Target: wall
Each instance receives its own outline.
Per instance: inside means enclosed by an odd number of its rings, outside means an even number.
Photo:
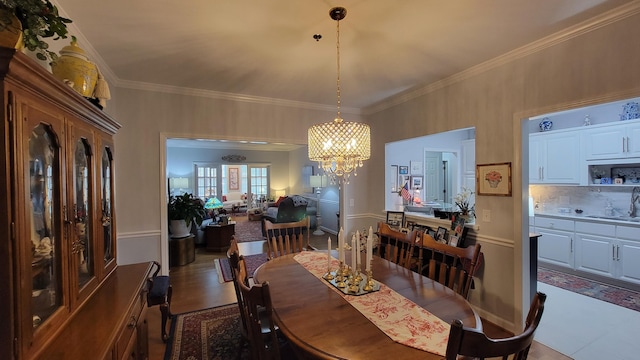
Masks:
[[[391,101],[365,110],[366,118],[372,127],[372,144],[383,144],[417,136],[476,126],[476,164],[511,162],[513,169],[513,195],[509,197],[477,196],[476,201],[476,212],[491,211],[491,222],[485,222],[477,218],[477,241],[482,244],[485,260],[478,290],[472,291],[471,301],[485,317],[507,327],[522,328],[523,309],[528,308],[528,303],[523,296],[525,278],[522,268],[527,252],[524,239],[526,232],[522,207],[527,204],[526,189],[523,196],[522,179],[527,179],[527,153],[528,139],[523,139],[522,119],[570,108],[640,96],[640,68],[636,64],[640,54],[640,48],[630,48],[616,38],[632,39],[640,36],[638,9],[636,3],[634,9],[593,27],[580,27],[564,36],[556,36],[524,49],[466,71],[442,82],[399,96],[403,101],[396,104]],[[368,198],[370,209],[384,208],[384,171],[382,167],[368,166],[368,194],[377,194]],[[384,149],[380,146],[373,148],[370,164],[384,164]]]

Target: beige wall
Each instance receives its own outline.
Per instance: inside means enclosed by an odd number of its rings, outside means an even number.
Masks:
[[[491,223],[480,222],[476,240],[483,245],[485,264],[471,300],[483,316],[506,327],[520,327],[522,310],[528,301],[522,299],[522,235],[521,216],[522,192],[520,118],[554,110],[640,95],[640,49],[633,45],[640,36],[640,18],[637,14],[593,29],[585,33],[554,40],[555,45],[526,53],[519,58],[507,57],[486,66],[471,69],[453,78],[422,90],[421,95],[393,107],[368,109],[364,118],[372,127],[372,157],[347,186],[343,187],[342,218],[351,224],[347,230],[366,227],[381,219],[384,206],[384,146],[387,142],[461,128],[476,127],[476,163],[513,162],[513,197],[478,196],[476,206],[479,212],[491,210]],[[118,103],[115,116],[124,126],[116,137],[116,173],[119,249],[140,248],[140,241],[147,241],[149,251],[126,260],[158,256],[166,245],[165,228],[161,221],[163,205],[161,200],[163,175],[161,169],[164,158],[161,142],[162,137],[208,135],[219,138],[264,140],[306,144],[306,131],[310,125],[331,120],[335,116],[331,110],[308,110],[287,106],[220,100],[212,98],[119,88],[113,101]],[[357,116],[344,115],[346,120],[358,120]],[[292,182],[296,183],[295,174],[291,174]]]

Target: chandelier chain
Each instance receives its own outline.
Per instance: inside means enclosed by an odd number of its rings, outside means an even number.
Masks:
[[[340,29],[339,20],[336,21],[337,25],[336,38],[337,68],[337,119],[341,119],[341,109],[340,111],[341,103],[341,99],[340,76]]]

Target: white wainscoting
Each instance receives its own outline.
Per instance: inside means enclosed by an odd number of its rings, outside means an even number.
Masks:
[[[151,261],[156,261],[161,262],[160,237],[161,231],[140,231],[138,232],[119,233],[117,237],[117,262],[119,265],[123,265]]]

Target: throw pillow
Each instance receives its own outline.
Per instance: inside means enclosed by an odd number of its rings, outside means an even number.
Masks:
[[[276,202],[275,206],[278,207],[283,200],[286,199],[286,196],[281,196]]]

